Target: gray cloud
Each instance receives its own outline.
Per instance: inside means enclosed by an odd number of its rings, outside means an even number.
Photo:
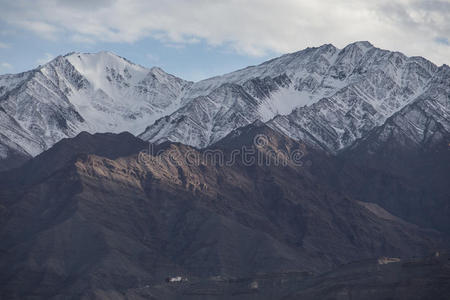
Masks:
[[[37,0],[32,2],[23,0],[11,1],[0,0],[1,6],[0,17],[13,27],[25,28],[45,38],[57,39],[63,36],[70,36],[74,41],[94,43],[98,41],[120,42],[131,43],[147,37],[158,38],[169,45],[178,46],[203,40],[212,46],[226,45],[235,51],[256,56],[272,51],[280,53],[291,52],[310,46],[332,43],[340,47],[357,40],[368,40],[379,47],[402,51],[408,55],[422,55],[439,64],[450,62],[449,46],[436,41],[450,38],[450,5],[447,1],[387,0],[374,1],[358,0],[345,0],[341,1],[327,0],[317,1],[285,0],[249,0],[211,1],[202,0],[182,1],[147,1],[117,0],[87,1]]]
[[[428,11],[432,11],[445,12],[449,13],[450,11],[450,2],[446,1],[433,0],[430,0],[426,1],[417,1],[413,2],[414,6]]]
[[[447,38],[443,37],[436,37],[435,40],[437,43],[443,44],[445,45],[450,46],[450,42]]]

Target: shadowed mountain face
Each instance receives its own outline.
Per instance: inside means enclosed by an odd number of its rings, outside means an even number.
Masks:
[[[448,183],[450,171],[450,125],[447,117],[450,111],[450,68],[444,66],[438,70],[443,78],[430,83],[434,88],[428,91],[416,101],[398,112],[391,117],[382,125],[373,129],[367,136],[359,140],[349,148],[341,152],[338,157],[343,162],[336,173],[329,173],[329,180],[333,186],[338,186],[338,191],[348,194],[352,198],[376,203],[394,214],[419,225],[433,228],[450,233],[450,208],[449,204],[450,194],[450,187]]]
[[[182,276],[192,280],[207,280],[213,276],[246,277],[258,274],[295,272],[301,277],[324,272],[351,261],[385,256],[406,257],[425,254],[448,245],[446,237],[437,231],[424,229],[396,217],[375,204],[363,202],[339,192],[321,175],[336,172],[342,162],[320,151],[307,148],[302,144],[274,131],[261,123],[257,122],[232,132],[222,140],[206,149],[198,150],[181,144],[169,143],[151,146],[127,133],[93,135],[82,133],[73,139],[65,139],[19,168],[0,175],[0,292],[1,297],[9,299],[73,297],[77,298],[122,299],[131,292],[137,298],[151,298],[157,294],[132,292],[160,284],[169,276]],[[274,152],[283,163],[273,163]]]
[[[329,179],[338,186],[337,190],[345,193],[353,198],[376,203],[399,217],[424,227],[433,228],[450,233],[450,209],[449,205],[450,189],[448,182],[450,171],[450,148],[448,144],[450,140],[450,135],[446,134],[443,138],[429,144],[411,147],[395,141],[395,138],[389,139],[386,143],[378,144],[380,140],[374,139],[372,134],[367,140],[361,141],[357,146],[343,153],[340,157],[344,162],[336,173],[330,174]],[[347,174],[336,180],[335,176],[339,174]],[[374,152],[372,147],[377,143],[377,148]]]

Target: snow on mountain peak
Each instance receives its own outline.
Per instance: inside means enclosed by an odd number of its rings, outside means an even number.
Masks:
[[[218,140],[232,130],[257,120],[268,121],[271,126],[294,138],[308,140],[313,144],[333,152],[346,147],[375,127],[383,123],[387,118],[413,101],[420,95],[438,68],[426,59],[414,57],[410,58],[401,53],[384,50],[375,47],[367,41],[360,41],[351,44],[340,50],[330,44],[309,48],[273,59],[256,66],[248,67],[231,73],[194,83],[186,93],[183,100],[187,104],[181,109],[148,127],[141,137],[153,142],[163,141],[168,139],[199,147],[203,147]]]
[[[80,109],[82,115],[95,113],[96,117],[100,117],[106,121],[96,125],[101,127],[103,131],[110,131],[115,132],[127,130],[135,134],[147,126],[147,125],[169,111],[176,109],[176,101],[183,90],[189,83],[165,72],[157,66],[149,69],[133,63],[110,52],[104,51],[90,54],[75,53],[65,57],[88,82],[92,83],[93,89],[88,97],[84,94],[72,97],[73,103]]]
[[[98,132],[117,132],[128,131],[134,134],[141,132],[152,122],[162,116],[173,111],[179,107],[179,97],[191,83],[166,73],[158,68],[149,69],[131,62],[110,52],[103,51],[96,53],[73,53],[57,57],[48,63],[29,72],[10,76],[0,76],[0,107],[5,115],[3,119],[7,124],[0,125],[8,138],[15,140],[18,132],[23,136],[17,150],[32,155],[38,154],[64,137],[72,137],[81,131]]]
[[[79,72],[87,79],[94,84],[96,88],[106,89],[104,88],[109,85],[111,78],[109,73],[116,72],[118,76],[128,79],[133,79],[134,83],[141,81],[147,74],[150,70],[135,64],[131,63],[123,58],[116,55],[110,52],[103,51],[96,53],[75,53],[65,57],[75,68]]]
[[[373,44],[372,44],[368,41],[357,41],[348,45],[347,47],[350,46],[354,47],[355,46],[361,48],[359,49],[363,49],[367,50],[371,48],[374,48]]]
[[[74,136],[81,131],[98,132],[115,132],[128,131],[152,142],[171,140],[199,147],[205,147],[217,141],[233,130],[259,120],[266,122],[272,127],[296,139],[303,139],[333,152],[345,148],[425,93],[432,95],[432,90],[442,94],[442,88],[433,90],[433,85],[448,74],[448,65],[439,68],[422,57],[407,57],[401,53],[378,49],[368,42],[360,41],[339,49],[330,44],[314,47],[283,55],[258,65],[193,83],[168,74],[158,67],[146,68],[107,51],[95,53],[71,53],[61,56],[34,70],[20,74],[0,76],[0,126],[4,137],[0,141],[0,148],[15,147],[18,152],[34,155],[46,149],[62,138]]]

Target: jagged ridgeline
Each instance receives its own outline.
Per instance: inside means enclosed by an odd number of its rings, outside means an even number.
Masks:
[[[450,146],[450,67],[437,66],[423,58],[379,49],[367,42],[356,42],[340,50],[331,44],[287,54],[261,64],[194,83],[173,76],[158,68],[147,69],[106,51],[94,54],[70,53],[28,72],[0,77],[0,299],[353,299],[447,299],[450,292],[449,254],[444,250],[450,248]],[[283,159],[282,163],[274,163],[273,156]]]
[[[439,67],[421,57],[408,57],[400,53],[379,49],[367,42],[356,42],[342,49],[327,45],[284,55],[259,65],[194,83],[170,75],[158,68],[147,69],[108,52],[93,54],[73,53],[59,57],[37,69],[19,74],[0,76],[0,154],[3,170],[47,149],[62,138],[74,136],[82,131],[95,132],[129,132],[151,142],[174,141],[201,148],[216,142],[234,129],[249,124],[258,119],[268,123],[273,128],[295,139],[300,139],[333,153],[351,145],[358,139],[367,135],[372,129],[385,123],[387,119],[417,101],[426,102],[427,112],[448,132],[448,112],[449,66]],[[423,128],[419,128],[412,135],[420,135]]]

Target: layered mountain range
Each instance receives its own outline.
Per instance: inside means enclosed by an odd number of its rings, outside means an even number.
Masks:
[[[395,216],[375,203],[364,202],[355,197],[358,187],[339,192],[333,183],[323,179],[323,175],[340,171],[342,161],[320,150],[311,149],[302,157],[306,164],[299,164],[297,160],[287,160],[285,164],[248,164],[242,153],[236,156],[232,152],[243,147],[252,148],[255,161],[261,157],[267,161],[275,150],[289,157],[304,146],[258,121],[233,132],[208,149],[200,150],[178,143],[167,142],[155,147],[154,152],[148,152],[149,144],[128,133],[91,134],[84,132],[72,139],[65,139],[20,167],[0,174],[0,297],[10,299],[38,298],[53,299],[71,298],[94,299],[165,299],[183,297],[179,293],[210,299],[222,294],[225,299],[239,286],[239,279],[246,283],[239,288],[250,292],[250,299],[279,299],[286,292],[297,293],[301,282],[330,285],[316,276],[350,262],[385,257],[403,258],[420,257],[450,247],[449,235],[434,229],[422,227]],[[448,290],[441,282],[448,264],[445,260],[440,271],[426,281]],[[342,183],[365,174],[348,166],[339,179]],[[219,151],[225,159],[234,158],[234,164],[221,164],[204,153]],[[186,286],[180,283],[164,284],[166,278],[179,278],[201,285]],[[349,277],[374,276],[374,268],[363,265],[362,274]],[[262,284],[260,293],[253,294],[259,287],[252,288],[252,280],[244,278],[254,278]],[[313,295],[325,293],[319,287],[302,291]],[[252,142],[263,134],[266,140],[264,144],[256,145]],[[413,275],[400,268],[397,272],[406,278]],[[279,290],[269,289],[274,284],[281,285]],[[392,296],[395,289],[384,293]],[[427,274],[425,269],[418,274]]]
[[[194,83],[177,78],[158,68],[147,69],[106,51],[94,54],[70,53],[26,73],[0,76],[0,286],[1,299],[318,299],[446,299],[450,290],[449,256],[440,250],[450,248],[450,66],[437,66],[423,58],[379,49],[367,42],[356,42],[340,50],[328,44],[281,56],[260,65]]]
[[[44,151],[62,138],[73,137],[82,131],[95,132],[130,132],[149,142],[174,141],[201,148],[216,142],[233,130],[259,119],[273,128],[293,138],[334,153],[352,145],[355,141],[368,135],[374,128],[383,125],[390,116],[406,114],[419,118],[421,104],[428,107],[427,113],[448,133],[448,95],[449,67],[445,65],[439,67],[421,57],[408,57],[400,53],[379,49],[367,42],[356,42],[342,49],[327,45],[284,55],[264,63],[224,75],[193,83],[168,74],[158,68],[147,69],[108,52],[92,54],[73,53],[58,57],[45,65],[21,74],[0,76],[0,124],[1,128],[0,153],[4,170]],[[422,129],[409,129],[410,139],[418,141],[423,133]]]

